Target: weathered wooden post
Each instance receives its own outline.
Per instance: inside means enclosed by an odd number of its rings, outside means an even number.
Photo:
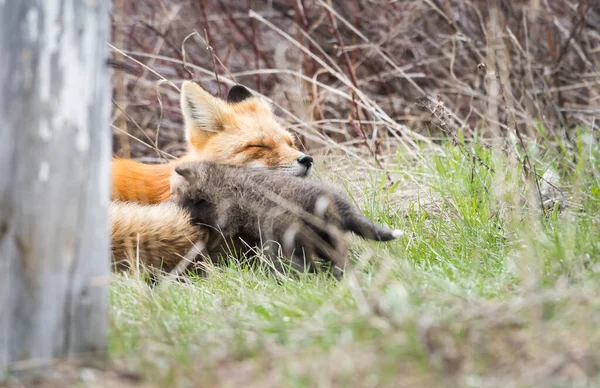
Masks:
[[[0,0],[0,168],[0,381],[8,369],[41,366],[51,359],[105,351],[108,317],[109,232],[108,225],[110,136],[109,125],[109,82],[106,63],[109,34],[108,0]]]

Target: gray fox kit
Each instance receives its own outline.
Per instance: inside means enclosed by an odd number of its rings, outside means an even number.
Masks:
[[[241,240],[248,246],[262,245],[278,271],[285,269],[277,259],[281,256],[288,259],[292,269],[314,272],[321,264],[330,265],[335,278],[340,278],[346,265],[347,247],[343,232],[350,231],[364,238],[379,241],[389,241],[401,236],[402,232],[377,225],[352,205],[345,195],[320,183],[265,169],[231,166],[206,162],[188,162],[177,167],[171,179],[171,200],[189,212],[193,224],[208,226],[206,230],[211,236],[207,240],[216,243],[219,235],[226,239]],[[213,244],[208,250],[216,248]]]

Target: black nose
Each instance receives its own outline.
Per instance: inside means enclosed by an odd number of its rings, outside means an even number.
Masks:
[[[301,157],[298,160],[299,163],[307,167],[309,167],[311,166],[313,162],[313,158],[311,156],[305,155]]]

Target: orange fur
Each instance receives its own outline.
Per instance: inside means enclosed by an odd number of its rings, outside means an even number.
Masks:
[[[111,232],[112,261],[117,270],[135,269],[139,264],[154,270],[172,271],[182,259],[193,247],[195,243],[206,243],[208,236],[208,231],[193,224],[189,212],[174,203],[168,202],[155,205],[141,205],[136,203],[112,202],[109,209]]]
[[[112,200],[131,201],[149,204],[165,201],[169,198],[169,181],[175,167],[185,161],[200,160],[232,165],[249,165],[263,167],[276,168],[294,175],[305,176],[310,170],[298,164],[298,159],[304,155],[294,144],[294,137],[278,123],[268,104],[257,97],[248,97],[236,103],[230,103],[212,96],[194,82],[184,82],[181,94],[181,106],[185,124],[188,152],[182,159],[165,164],[150,165],[124,159],[114,158],[112,164],[113,183]]]
[[[178,162],[174,162],[154,165],[140,163],[132,160],[118,158],[114,158],[112,162],[113,185],[112,190],[112,200],[131,201],[148,204],[163,202],[169,199],[169,195],[170,187],[169,183],[171,175]]]

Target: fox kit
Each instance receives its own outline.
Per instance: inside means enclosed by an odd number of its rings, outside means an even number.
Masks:
[[[182,84],[181,95],[181,107],[184,119],[188,150],[186,155],[179,160],[164,164],[151,165],[125,159],[115,158],[112,163],[113,186],[112,200],[131,201],[149,204],[166,201],[169,197],[169,181],[174,168],[185,161],[201,160],[231,165],[241,165],[274,169],[292,176],[303,177],[308,175],[312,166],[313,159],[298,150],[294,143],[294,137],[280,125],[266,102],[250,93],[248,89],[240,85],[233,86],[225,101],[212,96],[195,83],[187,81]]]
[[[319,183],[279,173],[218,164],[207,162],[189,162],[176,167],[171,182],[171,195],[173,200],[189,212],[193,223],[210,226],[207,230],[211,244],[218,244],[220,236],[229,239],[241,239],[249,246],[264,245],[269,257],[275,259],[279,253],[290,260],[293,269],[313,271],[322,264],[330,265],[334,276],[340,278],[346,263],[347,248],[342,232],[350,231],[364,238],[379,241],[388,241],[400,236],[401,231],[393,231],[375,224],[361,213],[344,195]],[[277,260],[272,261],[278,271],[283,269]]]

